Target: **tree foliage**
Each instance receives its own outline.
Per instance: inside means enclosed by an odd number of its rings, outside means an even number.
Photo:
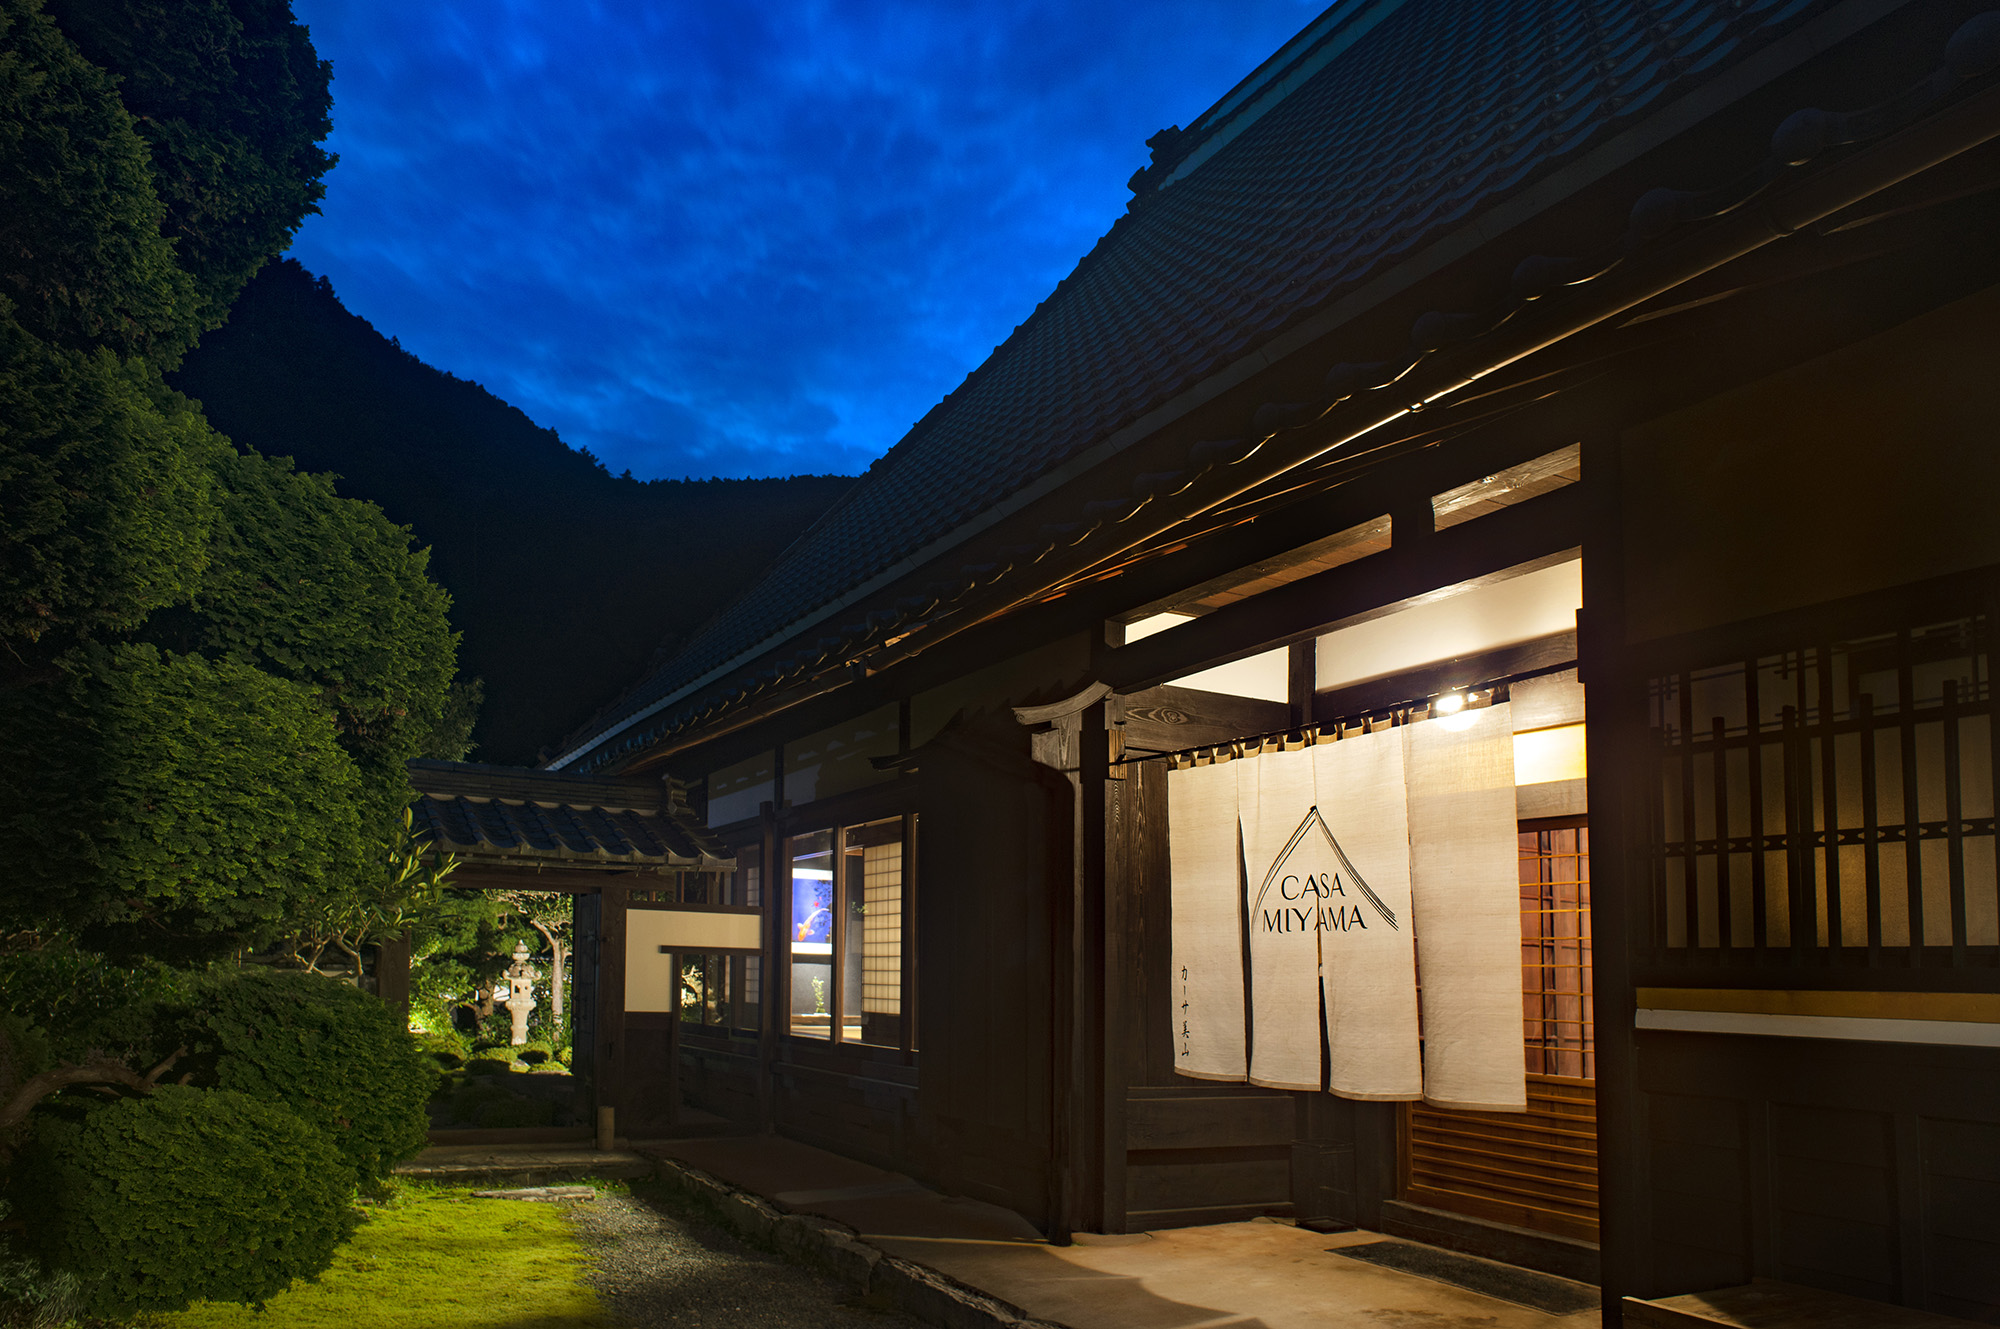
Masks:
[[[230,449],[186,399],[166,388],[151,364],[117,357],[109,349],[72,350],[40,340],[13,319],[0,299],[0,560],[0,683],[49,677],[55,660],[81,642],[135,628],[153,611],[190,597],[208,565],[215,524],[214,470]]]
[[[33,948],[0,954],[0,1016],[13,1021],[9,1063],[0,1067],[0,1096],[13,1085],[62,1061],[75,1063],[100,1055],[138,1063],[157,1059],[160,1036],[158,1021],[160,1007],[186,1003],[192,990],[194,975],[151,959],[109,964],[103,955],[83,950],[65,938]],[[18,1035],[29,1032],[27,1048]]]
[[[0,833],[25,848],[10,867],[15,887],[0,902],[17,926],[60,926],[118,951],[175,955],[218,951],[275,937],[292,896],[358,888],[371,865],[363,812],[369,803],[359,770],[339,747],[331,715],[313,690],[235,660],[163,653],[149,644],[93,649],[86,664],[56,683],[0,694],[0,714],[17,754],[0,768]]]
[[[218,325],[243,286],[269,256],[282,252],[324,194],[322,178],[336,160],[319,146],[331,129],[330,63],[318,58],[305,28],[294,20],[288,0],[49,0],[47,10],[88,60],[119,77],[119,93],[149,151],[155,188],[164,210],[161,226],[198,293],[189,310],[203,330]]]
[[[13,302],[21,323],[33,336],[68,350],[106,349],[120,356],[143,354],[171,362],[191,345],[198,329],[193,278],[176,263],[173,244],[161,233],[167,211],[156,193],[147,150],[109,72],[90,62],[32,0],[0,0],[0,288]]]
[[[295,472],[289,460],[233,455],[220,462],[216,534],[211,567],[190,607],[199,646],[317,689],[332,711],[345,748],[400,787],[403,763],[429,750],[444,720],[455,663],[456,636],[448,625],[446,593],[426,576],[427,552],[410,548],[409,532],[390,523],[375,504],[339,498],[329,476]]]
[[[329,1267],[334,1249],[354,1230],[353,1174],[329,1140],[283,1104],[242,1093],[168,1085],[145,1097],[43,1114],[13,1173],[12,1199],[23,1220],[27,1248],[47,1267],[79,1278],[78,1309],[95,1316],[124,1317],[135,1311],[176,1311],[201,1298],[260,1303],[300,1277],[311,1277]]]
[[[368,874],[358,889],[295,897],[287,916],[285,931],[276,949],[284,959],[306,973],[321,973],[329,949],[345,960],[348,972],[357,976],[362,972],[362,947],[411,936],[430,936],[445,914],[444,883],[458,864],[455,856],[438,856],[428,837],[415,833],[411,809],[405,808],[397,834],[387,850],[387,870]]]
[[[329,74],[284,0],[53,0],[0,0],[0,825],[19,845],[0,919],[17,927],[70,929],[116,951],[188,956],[275,939],[293,907],[325,908],[368,892],[387,873],[395,820],[409,797],[403,762],[416,755],[463,755],[467,693],[452,691],[456,645],[444,592],[426,577],[426,555],[372,505],[339,497],[331,479],[233,449],[161,375],[311,211],[325,170]]]
[[[379,1000],[328,977],[291,971],[222,971],[197,986],[194,1001],[180,1011],[174,1037],[187,1046],[195,1083],[283,1104],[332,1140],[348,1168],[364,1180],[386,1176],[393,1165],[415,1155],[427,1143],[426,1101],[437,1083],[435,1066]]]

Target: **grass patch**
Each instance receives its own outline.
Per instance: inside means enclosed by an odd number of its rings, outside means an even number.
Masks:
[[[616,1323],[583,1280],[588,1261],[560,1204],[473,1199],[468,1189],[398,1183],[379,1201],[365,1206],[366,1220],[317,1283],[298,1283],[268,1302],[263,1312],[235,1304],[201,1304],[183,1313],[140,1320],[147,1329],[382,1329],[606,1329]]]

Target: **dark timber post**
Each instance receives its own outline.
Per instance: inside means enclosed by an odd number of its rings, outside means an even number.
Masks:
[[[1070,880],[1054,882],[1054,1020],[1051,1187],[1051,1238],[1062,1243],[1075,1231],[1102,1231],[1104,1200],[1104,1150],[1105,832],[1110,740],[1105,702],[1112,689],[1095,682],[1069,699],[1043,706],[1015,708],[1016,721],[1039,730],[1031,738],[1033,760],[1064,774],[1073,792],[1073,838]]]
[[[1637,798],[1643,783],[1634,767],[1646,754],[1645,697],[1624,669],[1624,575],[1621,527],[1622,489],[1619,436],[1612,434],[1587,438],[1582,449],[1582,486],[1590,500],[1583,547],[1583,606],[1579,616],[1579,675],[1587,691],[1586,759],[1591,829],[1593,1012],[1596,1050],[1603,1323],[1611,1329],[1622,1326],[1621,1298],[1650,1295],[1643,1173],[1644,1112],[1637,1084],[1632,965],[1637,936],[1633,921],[1645,908],[1649,879],[1639,859],[1645,848]]]
[[[1107,1194],[1111,1079],[1107,1033],[1107,836],[1109,829],[1112,727],[1108,711],[1115,698],[1102,697],[1082,712],[1079,739],[1080,813],[1079,872],[1076,884],[1074,1048],[1076,1121],[1073,1162],[1078,1171],[1077,1227],[1088,1232],[1104,1232],[1107,1209],[1115,1209]]]
[[[779,853],[782,846],[774,804],[768,800],[760,805],[760,884],[766,924],[760,965],[757,1103],[759,1130],[767,1134],[775,1131],[775,1070],[780,1029],[789,1012],[780,1005],[790,987],[782,950],[787,927],[789,891],[781,888]],[[782,752],[774,756],[775,769],[782,774]]]
[[[375,967],[376,993],[400,1025],[407,1026],[409,1010],[411,939],[406,935],[381,942],[376,945]]]
[[[629,888],[606,885],[601,891],[599,929],[597,1065],[596,1073],[600,1144],[605,1144],[603,1118],[606,1109],[611,1109],[613,1143],[623,1120],[626,1044],[625,1031],[626,943]]]

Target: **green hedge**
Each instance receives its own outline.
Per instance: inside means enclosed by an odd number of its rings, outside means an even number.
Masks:
[[[51,1269],[71,1272],[82,1280],[78,1301],[85,1314],[111,1317],[184,1308],[197,1298],[260,1303],[299,1278],[317,1276],[354,1229],[353,1173],[323,1134],[282,1106],[238,1093],[168,1085],[146,1098],[120,1100],[103,1106],[40,1113],[34,1135],[15,1162],[13,1191],[28,1247]]]
[[[195,1001],[179,1013],[197,1084],[238,1091],[268,1102],[283,1102],[310,1124],[324,1131],[362,1181],[385,1177],[394,1164],[414,1156],[427,1142],[426,1102],[437,1086],[437,1067],[379,1000],[335,979],[293,971],[237,971],[215,975],[198,986]]]
[[[456,1069],[464,1064],[470,1054],[470,1047],[465,1039],[454,1031],[446,1032],[432,1030],[412,1033],[413,1038],[420,1049],[446,1071]]]

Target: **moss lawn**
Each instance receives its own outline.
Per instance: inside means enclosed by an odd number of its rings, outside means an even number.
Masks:
[[[609,1329],[615,1323],[583,1280],[588,1259],[560,1203],[473,1199],[469,1189],[395,1183],[382,1201],[365,1205],[366,1220],[316,1283],[298,1283],[268,1302],[263,1312],[235,1304],[202,1304],[178,1314],[147,1317],[137,1323],[147,1329],[383,1329]]]

